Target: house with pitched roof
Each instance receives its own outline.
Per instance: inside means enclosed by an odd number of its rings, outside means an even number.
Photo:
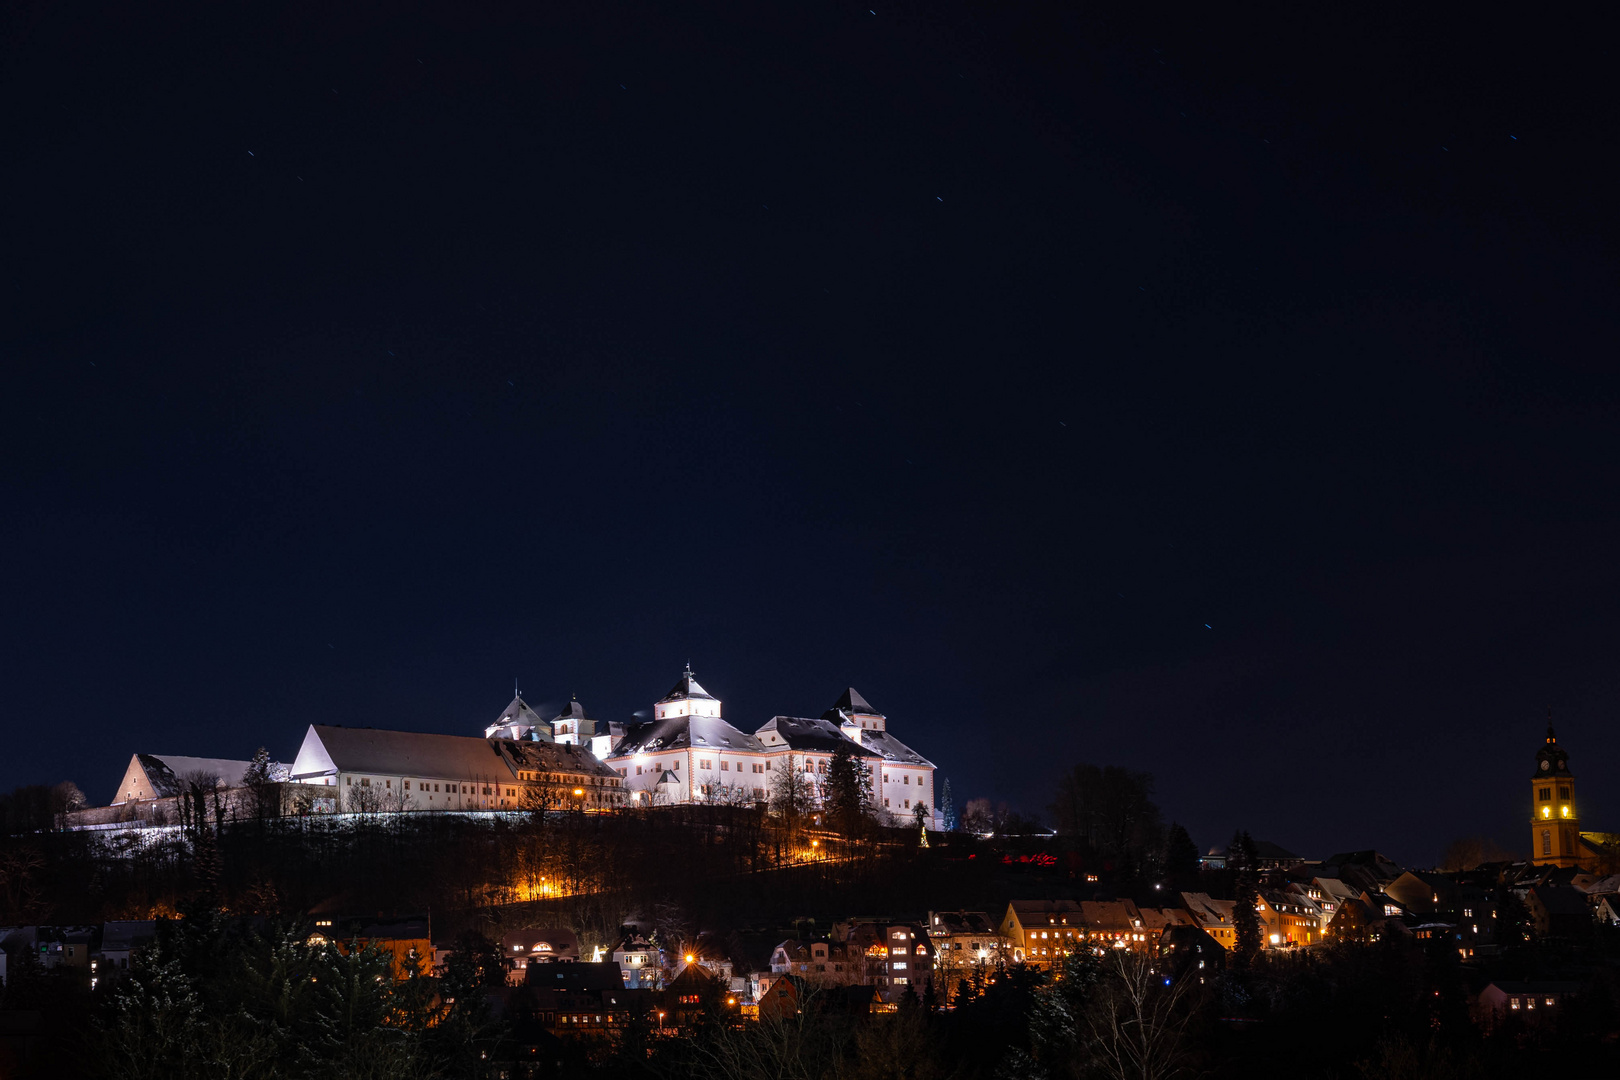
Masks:
[[[999,925],[999,934],[1011,943],[1013,961],[1041,967],[1048,967],[1085,943],[1088,930],[1080,904],[1070,900],[1015,900],[1011,902]]]

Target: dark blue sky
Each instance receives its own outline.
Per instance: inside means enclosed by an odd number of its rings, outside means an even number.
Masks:
[[[13,9],[6,17],[0,346],[2,786],[70,778],[104,801],[131,751],[290,758],[311,721],[475,733],[507,702],[515,676],[532,702],[579,696],[599,718],[622,718],[664,693],[687,659],[744,729],[780,713],[817,714],[852,682],[969,798],[984,794],[1039,811],[1061,769],[1080,760],[1152,770],[1164,809],[1208,846],[1241,827],[1311,856],[1364,845],[1422,862],[1465,833],[1522,847],[1528,774],[1549,705],[1571,754],[1590,827],[1620,829],[1616,679],[1615,119],[1598,42],[1554,21],[1464,26],[1363,12],[1080,10],[1040,3],[1012,12],[954,4],[706,6],[681,12],[633,4],[435,6],[179,5],[156,14],[83,2]]]

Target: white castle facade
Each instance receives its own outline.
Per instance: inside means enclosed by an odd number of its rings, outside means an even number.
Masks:
[[[712,802],[739,803],[770,802],[777,785],[774,780],[785,768],[804,772],[812,802],[819,801],[832,756],[842,744],[870,771],[872,806],[903,822],[915,818],[919,807],[934,826],[935,766],[888,731],[888,720],[851,687],[819,718],[774,716],[751,734],[724,720],[721,701],[706,691],[688,668],[665,696],[654,703],[649,721],[622,724],[594,722],[576,700],[550,721],[544,721],[518,696],[486,731],[486,736],[585,746],[619,776],[630,805],[672,805]]]
[[[934,765],[891,734],[887,719],[851,687],[820,718],[774,716],[750,734],[724,720],[721,702],[698,683],[689,668],[643,721],[599,723],[576,700],[548,721],[517,695],[481,737],[311,725],[291,765],[271,765],[269,778],[310,795],[314,809],[332,811],[507,811],[552,806],[602,810],[704,803],[755,804],[772,802],[785,770],[802,774],[796,787],[814,804],[821,802],[831,757],[842,746],[868,769],[872,807],[904,824],[922,816],[936,828]],[[200,781],[224,789],[245,785],[250,763],[136,753],[126,769],[112,804],[142,818]]]

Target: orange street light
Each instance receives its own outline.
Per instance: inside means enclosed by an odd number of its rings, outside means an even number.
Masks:
[[[690,963],[694,962],[695,958],[693,954],[687,953],[684,958],[686,963]]]

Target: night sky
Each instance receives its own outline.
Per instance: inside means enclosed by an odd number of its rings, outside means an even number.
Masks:
[[[1615,185],[1619,121],[1610,45],[1573,15],[1525,11],[1511,21],[1337,9],[1053,5],[635,4],[395,5],[38,3],[6,12],[0,167],[0,729],[0,787],[72,779],[104,803],[133,751],[290,760],[310,722],[477,734],[520,688],[537,707],[578,696],[598,719],[625,719],[666,692],[687,661],[745,731],[776,714],[818,715],[853,683],[955,789],[1042,812],[1060,770],[1080,760],[1151,770],[1163,809],[1206,848],[1242,827],[1310,857],[1366,846],[1421,864],[1470,833],[1525,850],[1529,775],[1550,706],[1577,776],[1584,827],[1620,831]]]

